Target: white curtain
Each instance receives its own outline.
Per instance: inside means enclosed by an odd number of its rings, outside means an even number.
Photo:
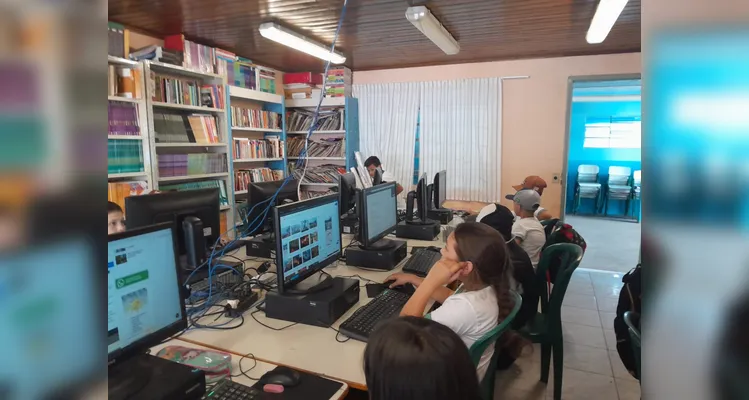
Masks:
[[[447,199],[473,201],[498,202],[502,197],[500,190],[501,144],[501,78],[486,78],[448,81],[426,82],[421,83],[420,160],[420,174],[428,173],[428,182],[433,181],[434,173],[447,169]]]
[[[360,150],[363,160],[372,155],[378,156],[387,172],[395,177],[396,181],[403,186],[405,190],[400,197],[405,198],[413,180],[415,132],[418,114],[420,88],[418,83],[390,83],[386,84],[353,85],[354,97],[359,98]]]

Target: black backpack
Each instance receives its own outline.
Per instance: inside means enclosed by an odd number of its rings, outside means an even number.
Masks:
[[[641,264],[638,264],[635,268],[623,276],[622,281],[624,285],[620,292],[614,323],[614,329],[617,341],[617,350],[623,364],[632,375],[639,380],[640,378],[637,373],[637,366],[627,325],[624,320],[624,313],[629,311],[641,314]]]

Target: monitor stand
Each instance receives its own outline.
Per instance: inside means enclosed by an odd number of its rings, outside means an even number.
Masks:
[[[284,294],[300,295],[314,293],[322,291],[331,287],[333,280],[332,276],[321,271],[318,274],[310,276],[294,285],[293,287],[285,289]]]
[[[369,246],[359,245],[360,249],[368,251],[379,251],[391,249],[395,248],[400,242],[396,244],[396,241],[388,239],[383,238],[374,243],[371,243]]]

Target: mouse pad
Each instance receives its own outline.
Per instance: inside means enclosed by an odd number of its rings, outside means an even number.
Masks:
[[[279,394],[269,393],[264,392],[261,398],[271,400],[329,400],[344,384],[315,375],[296,370],[300,375],[300,381],[297,386],[284,388],[284,392]],[[262,391],[264,386],[258,382],[253,385],[253,387]]]

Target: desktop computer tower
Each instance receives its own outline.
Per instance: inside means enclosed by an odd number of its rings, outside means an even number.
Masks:
[[[352,246],[346,249],[345,254],[347,265],[388,271],[394,269],[407,255],[407,241],[391,240],[395,245],[389,248],[376,250],[367,250],[357,246]]]
[[[445,225],[449,223],[452,218],[453,214],[452,215],[452,210],[448,209],[441,208],[439,209],[432,209],[428,210],[427,217],[432,220],[438,221],[440,224]]]
[[[430,241],[435,239],[440,234],[440,224],[438,221],[428,220],[424,223],[419,222],[413,223],[409,223],[409,221],[402,221],[396,225],[396,237],[409,239]]]
[[[136,399],[143,400],[197,400],[202,398],[206,388],[205,372],[199,369],[155,356],[147,354],[142,354],[133,357],[119,364],[111,366],[108,372],[108,398],[114,400]]]
[[[269,291],[266,296],[265,312],[267,317],[271,318],[323,327],[329,327],[359,301],[359,283],[357,279],[334,277],[332,281],[332,286],[321,291],[303,295],[287,294],[281,294],[276,291]]]
[[[268,259],[272,258],[271,255],[271,251],[275,252],[275,242],[269,240],[270,236],[269,234],[262,234],[254,237],[248,240],[245,240],[246,244],[246,255],[249,257],[268,258]]]

